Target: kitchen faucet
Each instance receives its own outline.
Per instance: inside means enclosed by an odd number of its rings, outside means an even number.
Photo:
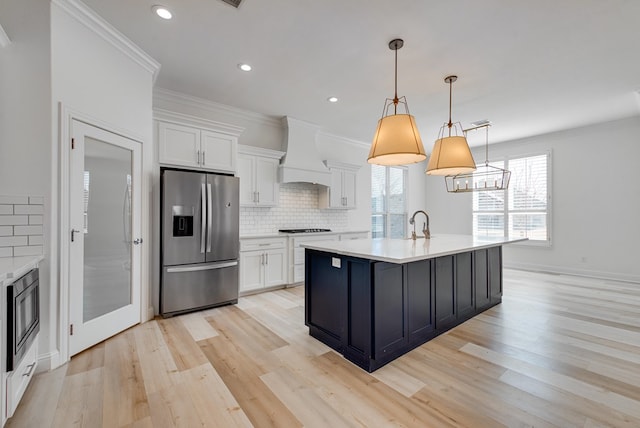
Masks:
[[[426,219],[426,223],[423,223],[423,234],[425,239],[430,239],[429,218],[428,214],[424,211],[423,210],[419,210],[415,212],[414,213],[409,220],[409,224],[413,225],[413,229],[411,237],[414,241],[417,238],[415,230],[415,216],[419,213],[420,213],[424,214]]]

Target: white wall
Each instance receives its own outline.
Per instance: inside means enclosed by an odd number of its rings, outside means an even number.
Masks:
[[[504,259],[507,266],[529,269],[640,281],[637,244],[640,240],[640,223],[637,218],[640,211],[640,169],[638,165],[640,150],[638,139],[640,132],[640,117],[600,124],[498,144],[489,145],[489,159],[498,159],[503,156],[534,154],[550,150],[552,154],[552,220],[552,247],[535,247],[517,244],[505,246]],[[452,233],[471,233],[471,195],[447,194],[443,182],[429,183],[428,192],[429,204],[440,222],[446,223],[445,231]],[[480,148],[473,151],[477,162],[484,162],[484,150]]]
[[[49,319],[57,316],[50,312],[50,294],[57,285],[55,264],[51,262],[50,246],[54,228],[51,213],[52,202],[51,165],[51,99],[50,10],[48,1],[34,0],[3,0],[0,4],[0,23],[12,41],[9,45],[0,49],[0,194],[19,196],[40,196],[44,197],[43,239],[45,260],[40,264],[41,316],[40,345],[41,353],[49,353],[51,340]]]

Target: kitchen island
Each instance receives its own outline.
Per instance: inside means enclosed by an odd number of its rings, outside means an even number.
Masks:
[[[477,237],[466,235],[437,235],[428,240],[368,239],[349,241],[322,241],[303,244],[305,248],[305,319],[310,335],[326,344],[360,367],[371,372],[416,347],[501,302],[502,292],[502,245],[523,240],[500,237]]]

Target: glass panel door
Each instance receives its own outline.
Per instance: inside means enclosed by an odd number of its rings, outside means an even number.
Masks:
[[[83,322],[86,322],[131,303],[131,208],[132,154],[131,150],[86,136],[84,151],[84,228]]]
[[[141,181],[141,144],[135,141],[97,127],[75,120],[71,123],[73,143],[69,153],[70,166],[69,175],[69,222],[70,226],[69,261],[69,319],[70,323],[69,356],[73,355],[135,324],[140,322],[140,249],[141,193],[139,188]]]

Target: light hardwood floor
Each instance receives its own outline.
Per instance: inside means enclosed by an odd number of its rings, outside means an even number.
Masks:
[[[160,319],[136,326],[74,357],[70,363],[54,371],[37,375],[8,427],[194,427],[198,426],[225,427],[382,427],[393,426],[420,427],[460,426],[471,427],[548,427],[640,427],[640,284],[505,270],[503,303],[407,354],[369,375],[308,335],[304,322],[303,286],[241,298],[238,304],[168,319]]]

